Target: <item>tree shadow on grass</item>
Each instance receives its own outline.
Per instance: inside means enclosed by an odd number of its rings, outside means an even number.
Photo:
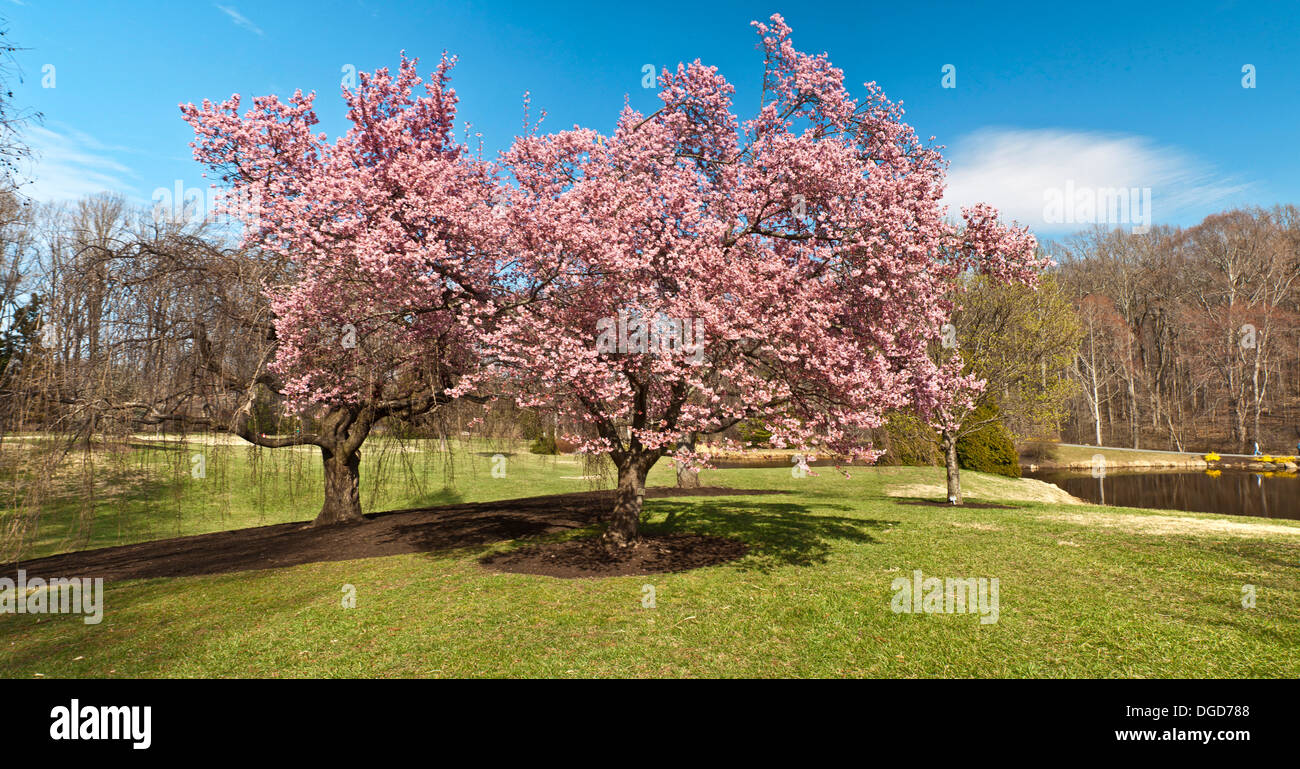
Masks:
[[[649,522],[642,528],[645,534],[662,534],[687,532],[740,539],[751,547],[750,555],[735,564],[734,569],[766,571],[782,566],[808,566],[826,562],[831,552],[840,544],[878,544],[872,533],[890,529],[900,522],[811,513],[807,507],[798,504],[778,502],[737,502],[696,500],[691,502],[656,501],[648,511]],[[818,505],[819,510],[853,510],[845,505]]]
[[[310,635],[310,623],[340,610],[338,583],[307,579],[280,579],[273,571],[216,575],[210,583],[161,588],[155,583],[139,583],[122,587],[108,585],[102,597],[103,624],[85,624],[82,613],[0,615],[0,643],[7,651],[0,663],[0,677],[30,677],[34,670],[58,677],[99,677],[117,668],[117,675],[174,677],[173,663],[202,660],[211,645],[256,644],[259,629],[278,618],[290,618],[287,629],[297,628]],[[178,606],[185,607],[187,612],[207,618],[196,626],[181,619],[182,635],[168,631],[168,614]],[[121,636],[124,627],[129,635],[137,626],[145,634],[158,633],[158,646],[135,648]],[[266,670],[266,660],[250,657],[245,671],[228,668],[208,675],[218,677],[258,675],[257,670]]]
[[[1264,597],[1271,589],[1268,585],[1257,585],[1256,608],[1246,608],[1242,606],[1243,593],[1237,585],[1226,585],[1220,594],[1204,597],[1192,604],[1177,606],[1168,615],[1190,626],[1197,626],[1203,631],[1219,634],[1233,632],[1271,643],[1279,650],[1296,647],[1298,635],[1294,632],[1284,632],[1283,628],[1290,626],[1290,617],[1267,604]],[[1277,619],[1271,620],[1266,612],[1269,608],[1273,609],[1271,615]]]
[[[1010,510],[1019,509],[1020,506],[988,502],[965,501],[960,505],[953,505],[945,500],[939,500],[916,497],[899,498],[895,497],[884,497],[888,500],[901,505],[946,508],[956,510],[985,509],[995,509]]]
[[[1295,647],[1298,633],[1284,630],[1294,627],[1286,607],[1290,602],[1282,595],[1295,590],[1285,584],[1281,576],[1295,564],[1295,544],[1287,542],[1242,539],[1218,540],[1188,539],[1189,545],[1199,551],[1244,560],[1246,564],[1226,564],[1217,575],[1207,575],[1200,584],[1214,586],[1210,593],[1170,606],[1166,615],[1189,626],[1215,633],[1235,632],[1269,643],[1280,649]],[[1253,584],[1256,603],[1251,609],[1243,606],[1245,584]],[[1248,578],[1249,574],[1262,575]]]
[[[1205,550],[1249,561],[1251,567],[1261,570],[1289,570],[1294,568],[1298,558],[1297,550],[1300,540],[1290,541],[1238,538],[1227,540],[1207,540],[1202,538],[1197,541],[1198,549]]]
[[[408,509],[413,509],[460,504],[464,502],[464,495],[454,488],[445,487],[438,490],[427,492],[416,497],[412,500],[413,504]]]
[[[101,577],[108,581],[206,575],[410,553],[426,553],[435,558],[454,557],[515,541],[591,534],[613,507],[613,491],[594,491],[475,503],[450,504],[369,514],[364,524],[317,527],[298,521],[69,553],[0,566],[0,575],[22,568],[32,577]],[[691,489],[647,488],[652,516],[667,518],[647,528],[653,534],[688,527],[692,532],[740,539],[756,550],[754,559],[747,559],[754,569],[783,564],[809,564],[824,561],[835,540],[874,542],[869,532],[894,523],[811,514],[804,507],[787,503],[760,503],[735,499],[740,495],[765,495],[773,491],[720,488]],[[818,505],[817,510],[849,510],[844,506]]]

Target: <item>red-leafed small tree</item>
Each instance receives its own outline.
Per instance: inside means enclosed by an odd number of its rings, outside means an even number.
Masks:
[[[196,129],[195,157],[218,172],[241,205],[233,211],[244,219],[246,241],[286,261],[282,283],[266,286],[274,316],[274,359],[251,381],[248,403],[229,429],[251,442],[265,446],[317,445],[324,461],[325,499],[316,524],[359,521],[362,517],[358,489],[361,446],[377,421],[391,416],[412,417],[448,401],[448,391],[475,362],[466,332],[492,308],[495,262],[487,245],[493,236],[494,183],[489,169],[452,137],[457,98],[448,83],[453,61],[444,57],[420,95],[416,61],[404,57],[396,75],[385,69],[361,75],[355,90],[344,89],[351,129],[332,143],[315,133],[314,96],[296,92],[286,103],[274,96],[255,98],[251,109],[241,114],[238,94],[221,104],[181,105],[186,120]],[[262,435],[248,426],[255,388],[271,387],[292,407],[316,414],[317,429],[291,435]]]
[[[927,353],[953,309],[947,297],[956,275],[971,268],[1007,279],[1027,279],[1038,266],[1028,232],[1002,227],[987,206],[967,211],[961,228],[944,220],[941,156],[923,145],[873,83],[861,105],[842,88],[843,75],[826,58],[797,52],[781,17],[757,25],[765,58],[763,107],[743,124],[732,112],[730,83],[697,61],[660,75],[662,108],[647,116],[625,107],[612,137],[581,129],[520,137],[502,160],[515,181],[506,210],[516,277],[531,287],[539,301],[526,305],[485,337],[494,373],[509,377],[521,406],[552,408],[581,429],[569,437],[582,451],[608,454],[619,472],[615,509],[604,536],[610,547],[635,542],[646,473],[665,454],[697,463],[691,435],[718,433],[742,420],[761,418],[776,444],[870,457],[876,454],[860,437],[891,409],[914,406],[927,416],[950,404],[960,378],[960,363],[940,369]]]

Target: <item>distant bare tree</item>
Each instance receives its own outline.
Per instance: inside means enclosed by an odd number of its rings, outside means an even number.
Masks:
[[[1075,431],[1085,431],[1093,442],[1118,441],[1137,448],[1142,440],[1166,439],[1170,447],[1182,450],[1190,439],[1205,449],[1224,439],[1233,450],[1250,450],[1256,438],[1264,444],[1285,437],[1292,446],[1300,428],[1288,422],[1300,419],[1300,344],[1288,345],[1300,333],[1300,261],[1297,256],[1300,229],[1294,205],[1270,209],[1235,210],[1211,216],[1188,230],[1158,226],[1143,235],[1097,229],[1080,234],[1062,247],[1061,274],[1080,308],[1086,330],[1075,373],[1082,386]]]

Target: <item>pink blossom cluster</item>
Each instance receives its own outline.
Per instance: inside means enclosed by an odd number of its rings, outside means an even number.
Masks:
[[[254,98],[252,108],[241,114],[238,94],[219,104],[180,105],[185,118],[196,130],[195,157],[218,172],[241,198],[259,203],[245,218],[247,243],[286,260],[288,282],[266,287],[271,299],[278,348],[273,368],[284,377],[284,392],[294,404],[364,403],[409,393],[414,386],[444,390],[474,364],[469,318],[491,312],[496,303],[492,293],[498,271],[490,244],[493,231],[482,226],[498,186],[488,165],[471,155],[452,137],[457,99],[448,82],[454,60],[444,57],[427,83],[417,75],[417,62],[404,56],[395,76],[386,69],[361,75],[355,90],[343,89],[351,128],[331,144],[324,134],[315,134],[314,96],[297,92],[285,103],[275,96]]]
[[[452,139],[456,96],[448,83],[452,60],[445,58],[425,84],[405,56],[396,75],[381,69],[344,92],[352,128],[332,144],[314,131],[313,96],[261,97],[241,116],[239,98],[182,108],[196,132],[195,154],[247,198],[261,201],[247,237],[292,264],[290,282],[270,287],[279,346],[275,364],[297,404],[365,401],[415,380],[453,396],[489,392],[556,414],[582,452],[609,452],[617,462],[635,455],[671,455],[693,465],[706,460],[681,444],[688,433],[714,434],[747,419],[762,421],[775,444],[871,459],[878,455],[864,438],[893,409],[913,408],[938,421],[968,404],[981,383],[963,375],[959,357],[938,364],[929,353],[954,309],[956,277],[973,269],[1007,280],[1031,281],[1043,264],[1027,229],[1003,226],[987,205],[964,210],[959,225],[946,219],[943,158],[924,145],[873,82],[857,102],[828,58],[797,51],[784,20],[775,15],[757,27],[764,59],[762,109],[742,122],[732,103],[734,88],[717,70],[696,60],[659,75],[661,108],[647,115],[625,106],[611,136],[581,126],[545,134],[531,125],[495,163],[484,162]],[[691,319],[704,339],[703,355],[679,344],[646,354],[597,345],[601,321],[631,312],[650,318]],[[320,330],[355,326],[358,344],[347,348]]]
[[[942,161],[937,151],[922,147],[898,110],[870,83],[866,102],[858,103],[844,90],[842,73],[823,56],[803,55],[789,42],[790,29],[776,16],[757,26],[765,55],[765,102],[758,114],[742,123],[732,107],[733,86],[714,69],[697,61],[660,74],[662,108],[649,116],[626,107],[610,137],[585,128],[521,137],[502,158],[502,168],[515,183],[509,197],[510,247],[526,283],[536,289],[531,300],[483,335],[490,362],[476,381],[505,381],[521,406],[555,411],[564,423],[582,426],[567,437],[587,452],[672,453],[682,462],[696,461],[679,443],[687,433],[716,433],[743,420],[758,419],[772,432],[772,444],[875,457],[864,437],[890,410],[912,407],[935,419],[968,401],[982,384],[962,375],[959,358],[937,365],[928,352],[951,313],[956,276],[977,269],[1007,280],[1030,280],[1041,266],[1028,230],[1003,227],[987,205],[964,211],[961,226],[945,221]],[[633,306],[652,317],[698,318],[706,341],[703,361],[686,355],[613,354],[594,344],[598,322]]]

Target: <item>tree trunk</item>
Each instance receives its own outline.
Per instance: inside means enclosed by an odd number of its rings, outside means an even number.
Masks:
[[[677,470],[677,486],[680,488],[700,488],[700,483],[698,473],[698,469],[685,467],[678,463]],[[695,447],[696,437],[694,433],[690,433],[683,441],[683,445],[693,451]]]
[[[1260,353],[1267,336],[1263,336],[1255,349],[1254,363],[1252,373],[1252,401],[1253,433],[1257,442],[1261,437],[1260,427],[1263,393],[1260,382]]]
[[[1097,379],[1095,358],[1090,364],[1091,384],[1091,394],[1090,403],[1095,429],[1095,437],[1096,445],[1100,447],[1102,444],[1102,434],[1100,404],[1100,397],[1099,384]]]
[[[337,452],[321,447],[324,470],[324,505],[312,525],[323,526],[344,523],[359,523],[365,520],[362,514],[359,496],[359,477],[360,453],[359,449],[350,453]]]
[[[602,538],[607,548],[618,550],[634,544],[639,536],[639,521],[643,503],[645,479],[650,466],[643,457],[632,457],[624,460],[618,467],[618,483],[615,494],[615,504]]]
[[[1099,447],[1103,445],[1101,416],[1100,411],[1100,397],[1095,380],[1093,386],[1092,413],[1095,429],[1095,445]]]
[[[1127,380],[1127,387],[1129,399],[1128,410],[1129,408],[1129,427],[1131,448],[1136,449],[1140,448],[1138,401],[1135,385],[1134,378],[1130,375]]]
[[[957,440],[955,435],[946,432],[942,433],[942,444],[945,456],[946,476],[948,500],[950,504],[962,505],[962,496],[960,480],[960,472],[957,455]]]
[[[1105,389],[1107,422],[1106,420],[1106,434],[1113,437],[1115,421],[1113,403],[1114,397],[1112,393],[1110,384],[1107,384]],[[1099,440],[1098,446],[1104,445]]]

